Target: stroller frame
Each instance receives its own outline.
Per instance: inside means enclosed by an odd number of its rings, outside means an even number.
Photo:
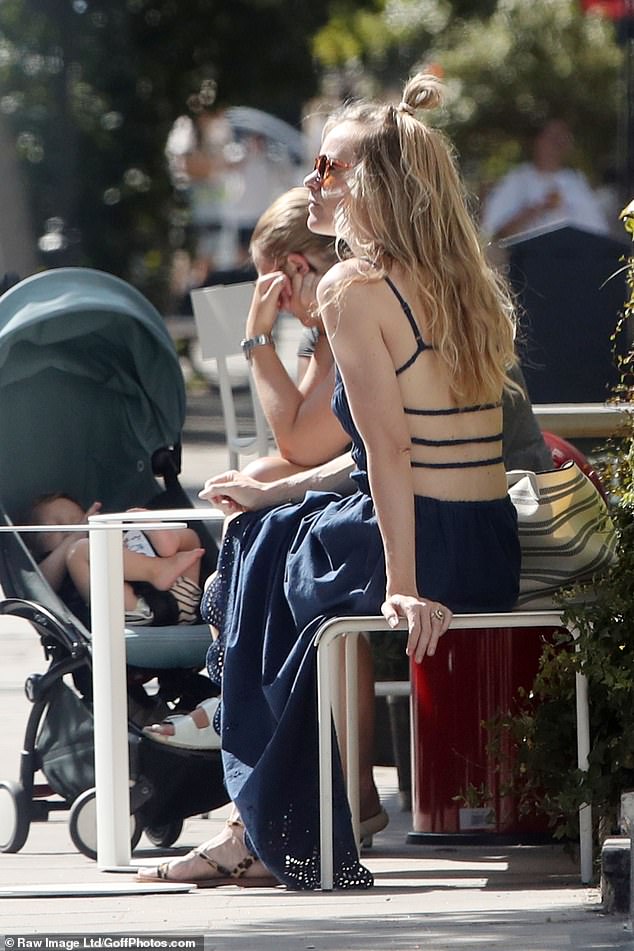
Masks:
[[[32,822],[46,820],[51,811],[68,810],[71,838],[82,853],[96,858],[92,702],[92,640],[90,620],[68,607],[46,583],[22,537],[14,528],[33,498],[50,491],[70,492],[85,508],[98,497],[108,512],[144,503],[149,508],[192,509],[192,503],[180,485],[181,437],[186,401],[183,377],[174,347],[160,314],[134,288],[114,276],[83,268],[65,268],[34,275],[0,296],[0,444],[0,520],[9,531],[0,532],[0,585],[6,597],[0,603],[0,614],[25,618],[39,636],[48,668],[26,678],[25,691],[32,704],[27,720],[18,780],[0,780],[0,851],[17,852],[24,845]],[[213,810],[227,803],[219,751],[182,750],[150,740],[142,731],[143,723],[164,718],[168,701],[174,713],[191,708],[215,690],[201,673],[210,641],[207,625],[132,627],[126,629],[127,696],[129,711],[127,734],[130,768],[131,845],[135,845],[143,829],[154,843],[165,848],[177,839],[185,817]],[[193,525],[206,551],[202,572],[212,571],[217,557],[217,542],[204,527]],[[160,686],[158,695],[148,694],[143,684],[156,678]],[[37,771],[43,772],[45,783],[36,782]]]

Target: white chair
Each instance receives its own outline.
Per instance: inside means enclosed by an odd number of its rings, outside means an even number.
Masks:
[[[316,634],[319,750],[321,890],[333,890],[332,743],[332,718],[334,712],[337,735],[341,746],[345,751],[346,782],[355,833],[355,841],[359,841],[358,706],[356,640],[360,633],[372,633],[389,630],[384,617],[335,617],[323,623]],[[517,610],[509,613],[453,615],[450,627],[459,629],[516,628],[519,637],[523,628],[565,626],[561,612],[557,610],[526,611]],[[580,770],[587,770],[590,746],[587,680],[582,674],[576,674],[577,757]],[[585,883],[592,881],[592,824],[590,803],[580,807],[580,880]],[[340,662],[337,657],[340,637],[345,641],[345,690],[339,688]],[[401,622],[397,629],[406,630],[406,622]]]
[[[191,297],[203,359],[215,359],[228,450],[230,468],[238,468],[240,455],[266,456],[271,444],[270,432],[255,387],[253,379],[243,355],[240,344],[244,336],[245,323],[253,291],[253,282],[231,285],[220,285],[192,290]],[[250,390],[254,435],[241,435],[238,427],[234,395],[235,384],[228,361],[231,357],[238,357],[241,372],[237,384],[247,384]]]

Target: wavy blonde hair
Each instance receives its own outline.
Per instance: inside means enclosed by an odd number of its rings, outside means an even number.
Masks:
[[[513,301],[504,283],[488,265],[480,243],[477,227],[470,213],[452,147],[442,132],[423,123],[420,112],[436,107],[441,101],[441,83],[434,77],[423,73],[413,76],[405,85],[399,105],[365,102],[350,102],[329,117],[324,133],[343,122],[354,122],[359,128],[355,143],[355,165],[350,177],[350,191],[337,208],[335,224],[336,236],[351,245],[358,257],[374,263],[376,279],[384,276],[396,261],[408,273],[426,310],[433,347],[449,368],[453,395],[459,400],[482,403],[497,400],[505,385],[513,389],[506,372],[516,363],[514,348],[515,319]],[[358,280],[374,279],[359,275]]]
[[[307,226],[309,190],[302,185],[291,189],[279,196],[261,215],[252,234],[249,250],[252,257],[257,252],[272,260],[279,266],[290,252],[316,256],[326,269],[337,261],[333,238],[311,232]]]

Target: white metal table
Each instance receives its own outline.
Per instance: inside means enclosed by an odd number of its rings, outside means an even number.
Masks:
[[[95,515],[89,518],[90,539],[91,609],[93,664],[93,698],[97,839],[97,862],[101,869],[129,868],[131,853],[129,825],[129,794],[130,788],[128,750],[123,563],[123,530],[131,526],[142,528],[177,528],[186,522],[216,520],[223,514],[213,508],[199,509],[182,509],[127,512]],[[105,531],[91,531],[95,528],[105,528]]]
[[[606,403],[588,403],[570,404],[557,403],[553,404],[533,404],[533,412],[541,428],[552,432],[564,438],[589,438],[596,437],[605,438],[617,434],[626,421],[627,414],[634,411],[634,407],[630,404]]]

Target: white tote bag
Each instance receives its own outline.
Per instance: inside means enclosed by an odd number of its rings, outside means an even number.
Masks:
[[[569,461],[560,468],[541,472],[514,470],[507,473],[510,497],[517,511],[522,558],[518,607],[535,609],[552,606],[552,595],[563,586],[588,579],[606,570],[616,559],[616,534],[603,497],[574,461]]]

